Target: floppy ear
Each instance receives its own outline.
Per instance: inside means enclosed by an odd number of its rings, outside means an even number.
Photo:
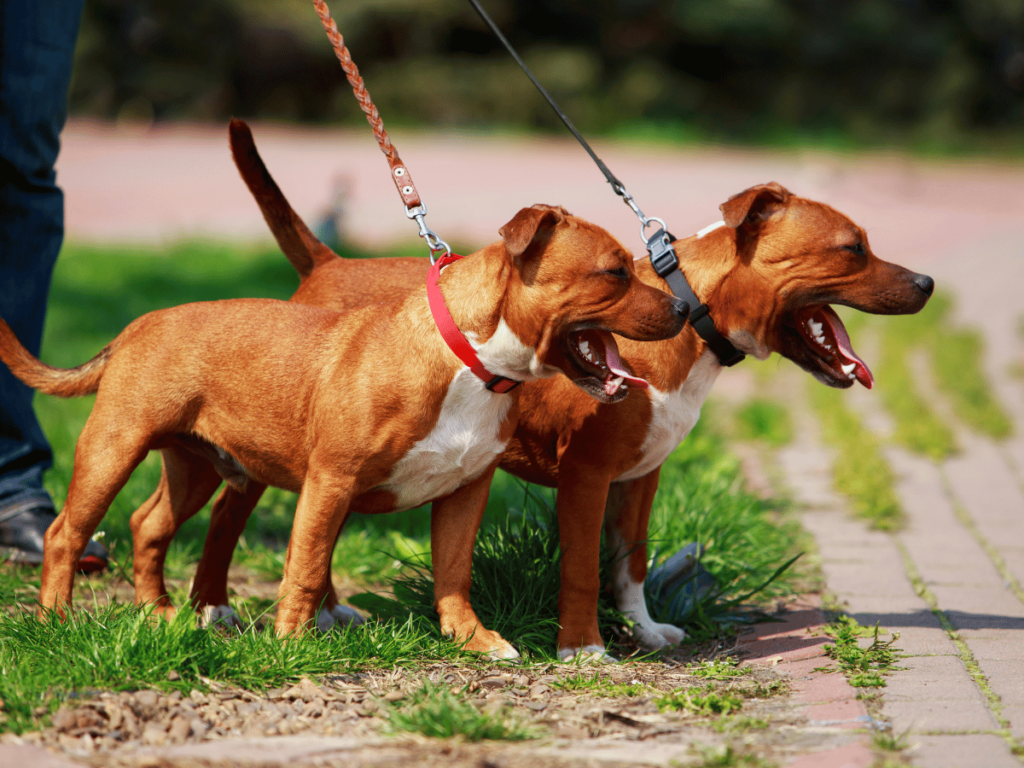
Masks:
[[[733,229],[738,228],[746,222],[754,222],[767,216],[780,204],[785,204],[792,196],[790,192],[776,182],[772,182],[752,187],[730,198],[720,206],[725,224]]]
[[[520,210],[513,218],[498,231],[503,237],[506,250],[513,259],[527,257],[533,252],[538,251],[536,247],[545,244],[556,225],[569,215],[565,209],[559,206],[536,205]]]

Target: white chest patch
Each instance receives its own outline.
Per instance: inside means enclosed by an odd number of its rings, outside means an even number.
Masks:
[[[480,475],[506,447],[507,442],[499,439],[500,428],[508,413],[513,401],[509,395],[493,393],[485,389],[484,383],[466,367],[458,372],[449,386],[436,425],[427,436],[415,444],[395,466],[390,477],[380,488],[396,494],[396,511],[413,508],[435,498],[449,494]]]
[[[651,386],[647,391],[651,402],[652,412],[647,434],[641,447],[642,457],[638,464],[617,478],[616,481],[632,480],[647,474],[663,463],[669,455],[686,437],[698,420],[702,405],[722,368],[710,350],[705,350],[692,368],[687,379],[676,391],[662,392]]]
[[[480,344],[475,333],[467,333],[466,337],[476,352],[479,359],[486,369],[495,374],[522,381],[538,378],[552,377],[560,371],[556,368],[542,363],[536,356],[536,350],[523,342],[502,318],[493,334],[485,343]]]

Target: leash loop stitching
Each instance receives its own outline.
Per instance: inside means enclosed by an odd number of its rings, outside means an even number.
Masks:
[[[324,0],[313,0],[314,7],[356,98],[369,123],[380,148],[391,168],[391,177],[405,206],[408,218],[416,220],[420,227],[419,236],[424,238],[430,250],[430,261],[434,263],[434,253],[443,250],[448,254],[452,253],[447,244],[425,225],[423,218],[426,214],[426,208],[420,197],[407,166],[403,164],[383,125],[382,119],[368,92],[341,34]],[[420,214],[410,214],[410,210],[415,211],[422,209]]]

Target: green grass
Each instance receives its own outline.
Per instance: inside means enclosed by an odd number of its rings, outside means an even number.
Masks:
[[[381,623],[298,639],[278,639],[269,628],[262,631],[251,629],[239,635],[198,629],[194,615],[182,610],[172,621],[156,620],[146,612],[126,605],[107,605],[88,613],[80,611],[63,623],[53,614],[41,621],[32,613],[17,611],[0,614],[0,698],[6,718],[0,729],[20,732],[33,728],[35,720],[49,716],[69,694],[86,695],[95,690],[131,690],[150,688],[188,692],[194,688],[206,691],[209,680],[259,691],[299,681],[302,677],[412,665],[424,660],[457,659],[461,656],[452,644],[433,637],[413,617],[404,622]],[[170,671],[178,672],[178,680],[168,681]]]
[[[1011,422],[989,385],[982,364],[984,350],[982,336],[976,330],[953,327],[951,321],[953,302],[949,295],[937,292],[921,312],[912,316],[885,319],[882,335],[882,354],[878,372],[879,392],[896,425],[895,440],[911,450],[936,460],[943,459],[957,452],[957,444],[952,430],[935,412],[920,392],[911,363],[915,350],[922,350],[929,359],[935,381],[941,393],[948,398],[955,416],[968,427],[981,434],[996,439],[1008,437],[1012,431]]]
[[[660,711],[679,711],[701,716],[720,715],[728,715],[738,711],[742,708],[743,698],[735,693],[719,691],[712,684],[704,687],[680,689],[660,698],[656,699],[655,703]]]
[[[434,738],[448,739],[458,737],[470,742],[490,740],[520,741],[539,737],[538,731],[516,720],[507,711],[485,712],[458,696],[443,684],[432,684],[428,682],[420,689],[402,706],[392,708],[389,714],[389,725],[394,732],[411,732]]]
[[[826,626],[826,633],[835,638],[835,643],[823,646],[825,654],[837,661],[854,688],[885,687],[884,675],[893,670],[900,650],[893,646],[899,638],[899,633],[894,633],[889,640],[881,640],[878,636],[886,631],[876,626],[872,628],[862,626],[849,616],[843,615]],[[864,647],[858,640],[864,637],[872,637],[872,642]]]
[[[835,454],[832,468],[835,487],[850,498],[855,513],[870,522],[873,528],[886,531],[898,530],[903,525],[904,515],[894,487],[895,478],[882,452],[879,440],[863,426],[857,414],[846,405],[843,391],[811,384],[812,403],[820,419],[824,438],[834,446]]]
[[[772,448],[777,449],[789,444],[793,438],[793,428],[786,408],[775,401],[763,398],[755,398],[745,403],[736,411],[737,436],[741,439],[762,441]]]
[[[617,683],[612,680],[597,673],[586,674],[581,671],[572,676],[562,678],[551,683],[552,688],[563,691],[585,693],[595,696],[606,698],[629,698],[647,696],[655,691],[651,686],[641,683]]]
[[[958,449],[953,431],[939,416],[920,392],[912,365],[912,356],[915,350],[932,337],[928,331],[933,325],[934,307],[938,306],[934,300],[919,315],[896,318],[886,318],[885,330],[882,335],[881,354],[877,371],[879,396],[895,422],[894,439],[910,450],[938,461],[953,455]]]
[[[791,559],[799,556],[800,528],[782,499],[763,499],[745,488],[738,459],[727,449],[724,438],[711,427],[715,420],[713,403],[705,405],[705,414],[688,437],[670,456],[661,469],[659,487],[653,506],[650,525],[650,549],[655,565],[668,558],[687,542],[699,542],[707,548],[701,562],[714,575],[719,588],[698,604],[689,615],[675,616],[651,605],[654,620],[682,624],[694,640],[705,640],[752,618],[738,609],[749,600],[767,600],[791,594],[798,583],[798,574],[791,569],[780,575],[779,569],[792,564]]]
[[[485,663],[440,636],[428,597],[430,584],[422,584],[422,598],[412,599],[403,584],[427,575],[402,563],[429,555],[429,514],[426,508],[399,514],[360,517],[349,523],[334,556],[334,572],[368,588],[402,576],[394,585],[403,602],[392,619],[325,636],[282,641],[258,627],[236,636],[197,629],[187,611],[170,623],[153,619],[114,594],[130,583],[132,561],[129,516],[151,493],[159,478],[159,460],[152,455],[138,468],[110,508],[99,528],[117,563],[108,574],[78,579],[77,612],[71,622],[39,621],[29,614],[39,587],[39,570],[0,564],[0,731],[38,728],[65,697],[106,689],[207,689],[210,680],[260,691],[330,672],[419,665],[440,660],[469,665]],[[278,252],[220,244],[185,243],[160,249],[68,247],[56,267],[42,358],[59,367],[77,365],[92,357],[131,320],[144,312],[189,301],[251,296],[287,298],[298,283],[293,270]],[[789,574],[772,579],[792,554],[797,529],[780,502],[759,500],[743,488],[737,461],[729,455],[721,438],[702,422],[665,466],[652,520],[654,559],[661,560],[692,540],[707,546],[706,562],[721,588],[684,621],[696,638],[718,635],[751,617],[738,609],[752,591],[760,597],[782,596],[794,588]],[[552,659],[557,622],[558,555],[556,526],[537,515],[551,513],[553,491],[531,488],[500,472],[494,483],[474,566],[474,604],[484,620],[538,658]],[[291,493],[270,488],[247,525],[233,562],[270,581],[280,577],[296,497]],[[94,399],[66,400],[38,396],[37,411],[54,448],[55,466],[45,479],[59,509],[65,500],[76,440]],[[166,565],[173,599],[181,606],[209,524],[208,508],[184,525],[170,548]],[[264,596],[233,600],[245,618],[272,616],[274,600]],[[622,618],[605,602],[600,619],[605,630]],[[181,676],[173,683],[166,679],[171,670]]]

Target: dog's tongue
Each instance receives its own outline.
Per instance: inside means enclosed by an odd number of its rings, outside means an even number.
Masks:
[[[619,356],[617,344],[611,333],[603,330],[592,329],[581,333],[581,339],[587,340],[590,344],[590,348],[598,353],[603,359],[604,365],[608,370],[603,383],[605,392],[609,397],[614,395],[624,382],[639,389],[646,389],[649,385],[647,381],[630,373]]]
[[[646,389],[649,385],[645,379],[632,375],[625,367],[619,356],[616,342],[610,333],[602,332],[602,336],[605,343],[605,362],[609,369],[615,376],[607,378],[604,384],[606,393],[610,396],[616,392],[621,382],[617,382],[615,377],[621,378],[625,382],[640,389]]]
[[[830,306],[826,305],[821,308],[824,319],[836,341],[838,355],[847,365],[854,364],[853,372],[857,380],[864,386],[869,389],[873,388],[873,375],[865,363],[853,350],[849,336],[840,318]]]

